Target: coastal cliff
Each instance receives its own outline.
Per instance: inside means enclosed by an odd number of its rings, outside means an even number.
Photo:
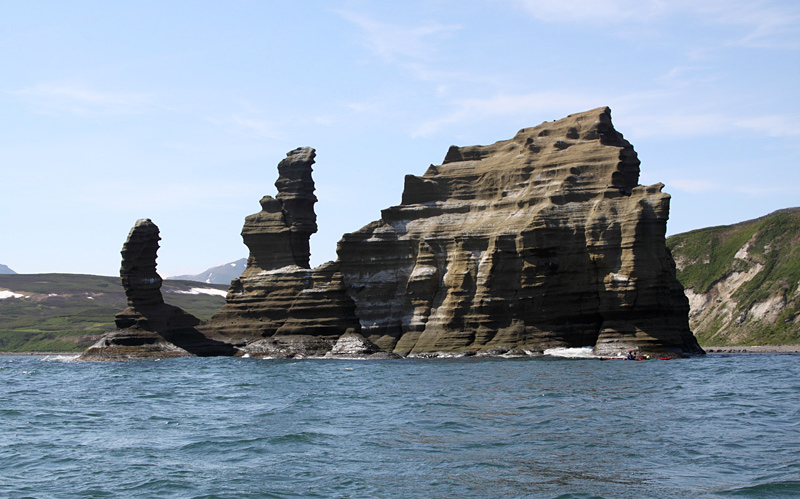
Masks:
[[[402,205],[383,210],[381,219],[343,238],[338,246],[339,263],[349,295],[354,299],[363,334],[383,349],[403,355],[428,355],[435,352],[536,353],[546,348],[594,345],[596,354],[612,354],[630,349],[646,352],[702,352],[687,325],[688,303],[675,276],[675,268],[664,241],[670,198],[659,185],[638,186],[639,161],[633,147],[612,126],[609,108],[601,108],[519,131],[514,138],[487,146],[451,147],[441,165],[431,166],[423,176],[406,176]]]
[[[382,210],[380,219],[355,232],[343,236],[337,248],[338,260],[309,270],[308,239],[316,230],[314,185],[311,176],[315,153],[310,147],[292,150],[279,165],[278,196],[261,199],[261,211],[246,218],[241,237],[250,250],[246,271],[232,282],[223,309],[206,323],[152,321],[149,314],[155,283],[149,265],[142,265],[144,280],[126,278],[147,303],[133,302],[117,327],[157,333],[169,344],[176,328],[191,327],[194,349],[204,354],[266,356],[370,356],[537,355],[547,348],[593,345],[597,354],[609,355],[633,349],[643,354],[678,355],[702,352],[688,326],[689,305],[664,240],[670,199],[660,185],[638,186],[639,161],[633,148],[612,125],[609,108],[600,108],[519,131],[514,138],[487,146],[450,147],[441,165],[431,165],[422,176],[407,175],[401,205]],[[97,344],[93,351],[98,358],[120,330]],[[154,271],[155,251],[147,251]],[[127,253],[123,247],[123,272]]]

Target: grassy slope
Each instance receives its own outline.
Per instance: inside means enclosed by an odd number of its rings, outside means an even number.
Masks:
[[[27,296],[23,298],[11,298],[0,300],[0,351],[24,352],[33,351],[73,352],[83,350],[101,335],[114,329],[114,315],[127,306],[126,298],[118,277],[66,274],[18,274],[14,275],[0,275],[0,289],[6,289]],[[184,281],[164,281],[162,292],[166,302],[181,308],[203,320],[207,319],[222,307],[224,300],[223,296],[178,294],[174,291],[187,291],[194,287],[226,290],[228,286]]]
[[[744,345],[769,344],[800,344],[800,324],[794,320],[800,312],[800,301],[797,297],[800,280],[800,208],[775,213],[759,219],[730,226],[708,228],[668,237],[667,244],[679,265],[678,278],[685,288],[692,288],[697,293],[705,293],[718,281],[735,271],[746,271],[755,263],[763,265],[763,269],[734,293],[733,297],[737,305],[734,317],[739,317],[754,304],[762,302],[773,296],[781,295],[787,306],[775,322],[748,320],[738,326],[721,320],[694,331],[701,344],[710,345],[739,344]],[[750,241],[747,261],[733,256]],[[732,341],[730,331],[736,331],[736,340]]]

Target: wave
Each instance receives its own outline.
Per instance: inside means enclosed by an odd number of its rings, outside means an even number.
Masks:
[[[69,355],[47,355],[43,357],[38,359],[39,361],[50,362],[69,362],[74,361],[78,359],[80,355],[78,354],[71,354]]]
[[[558,348],[545,349],[543,353],[546,356],[568,358],[598,358],[593,352],[593,347],[587,346],[583,347],[566,348],[562,347]]]

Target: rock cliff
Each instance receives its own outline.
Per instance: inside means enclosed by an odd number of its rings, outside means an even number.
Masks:
[[[338,260],[309,270],[308,237],[316,230],[312,173],[315,153],[310,147],[292,150],[279,165],[278,196],[261,199],[261,211],[246,218],[241,237],[250,250],[246,271],[231,283],[224,308],[206,323],[191,326],[206,342],[203,351],[252,356],[394,355],[398,356],[536,354],[550,347],[592,345],[602,356],[628,350],[673,355],[702,352],[688,326],[688,305],[664,240],[670,199],[660,185],[638,186],[639,161],[633,147],[612,126],[609,108],[601,108],[519,131],[514,138],[487,146],[451,147],[440,166],[431,165],[423,176],[407,175],[401,205],[382,210],[381,219],[343,237],[338,246]],[[144,261],[126,270],[127,249],[123,248],[123,283],[136,298],[119,327],[144,329],[153,322],[147,312],[143,322],[138,310],[157,300],[152,232],[143,247]],[[162,337],[169,338],[169,322]]]
[[[250,250],[245,275],[264,270],[272,270],[292,265],[308,269],[310,256],[309,243],[310,236],[317,231],[315,211],[313,207],[317,200],[314,194],[314,184],[311,176],[315,155],[315,149],[306,147],[293,150],[278,164],[279,178],[275,184],[278,190],[277,198],[265,195],[260,201],[261,211],[246,218],[242,234],[244,242]]]
[[[609,354],[631,349],[647,352],[701,352],[687,324],[688,303],[675,276],[675,267],[664,242],[670,199],[660,185],[638,186],[639,161],[633,147],[612,126],[609,108],[602,108],[521,130],[514,138],[487,146],[451,147],[440,166],[431,166],[423,176],[407,176],[401,205],[384,210],[380,220],[342,238],[338,248],[340,268],[362,326],[362,334],[383,349],[404,355],[426,355],[432,352],[539,352],[548,347],[594,345],[596,353]]]
[[[354,313],[355,305],[347,293],[336,263],[330,263],[309,270],[309,237],[317,230],[313,206],[316,201],[311,173],[316,151],[311,148],[299,148],[290,152],[278,166],[277,197],[264,196],[261,201],[261,211],[245,218],[242,236],[250,251],[246,268],[240,277],[232,281],[225,305],[202,329],[208,336],[234,344],[243,352],[253,356],[324,355],[334,347],[338,338],[346,333],[356,334],[360,326]]]

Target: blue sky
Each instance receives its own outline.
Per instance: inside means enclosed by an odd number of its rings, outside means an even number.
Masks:
[[[423,174],[429,164],[440,164],[450,145],[486,144],[512,137],[518,129],[601,106],[611,106],[615,126],[633,143],[642,162],[641,184],[665,183],[672,200],[669,234],[758,217],[777,209],[800,205],[800,4],[792,0],[575,0],[237,1],[0,1],[0,155],[2,195],[0,199],[0,262],[21,273],[58,272],[117,275],[122,244],[137,218],[150,218],[162,229],[158,271],[163,276],[198,272],[248,255],[239,235],[245,215],[257,212],[262,195],[274,195],[278,161],[297,146],[317,148],[315,171],[319,232],[311,238],[313,265],[334,259],[337,239],[380,217],[380,209],[400,203],[404,174]]]

